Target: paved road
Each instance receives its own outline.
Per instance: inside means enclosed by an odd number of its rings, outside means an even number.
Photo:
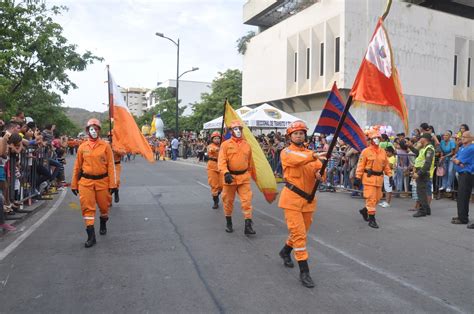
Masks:
[[[344,193],[321,193],[309,243],[311,273],[317,285],[314,289],[303,288],[298,282],[298,269],[285,269],[277,254],[287,234],[281,210],[266,203],[257,191],[254,196],[256,237],[248,238],[243,235],[243,220],[238,210],[234,214],[236,233],[224,233],[224,219],[221,211],[212,210],[205,169],[201,166],[184,162],[161,162],[151,165],[138,158],[135,162],[125,164],[121,202],[113,207],[107,236],[98,236],[98,244],[89,250],[84,248],[85,233],[77,200],[70,192],[62,194],[45,209],[24,223],[20,231],[0,238],[0,313],[206,313],[225,312],[260,313],[276,312],[295,313],[365,313],[376,312],[399,313],[474,313],[473,232],[463,227],[448,223],[455,212],[455,202],[437,200],[433,205],[433,216],[415,220],[407,210],[412,202],[395,198],[392,208],[379,210],[378,218],[381,229],[373,230],[364,223],[356,210],[362,207],[362,199],[352,199]]]

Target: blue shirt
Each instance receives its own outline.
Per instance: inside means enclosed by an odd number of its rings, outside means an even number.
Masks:
[[[456,155],[456,159],[458,159],[464,166],[465,167],[458,166],[460,165],[455,165],[455,170],[459,173],[469,173],[474,174],[474,143],[473,145],[472,143],[467,146],[463,146],[461,147]]]
[[[440,143],[440,147],[444,155],[451,153],[454,148],[455,150],[456,145],[453,139],[450,139],[448,143],[446,143],[443,139]]]

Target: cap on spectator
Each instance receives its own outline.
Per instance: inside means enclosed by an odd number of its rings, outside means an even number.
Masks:
[[[26,117],[25,120],[26,124],[33,122],[35,121],[30,117]]]
[[[431,140],[432,138],[431,134],[427,133],[423,133],[421,136],[421,138],[428,139],[426,140]]]

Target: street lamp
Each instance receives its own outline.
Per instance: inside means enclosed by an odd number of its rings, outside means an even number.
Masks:
[[[190,70],[183,72],[180,76],[179,71],[179,62],[180,54],[179,56],[180,46],[180,41],[178,37],[177,41],[176,41],[166,36],[162,33],[158,32],[155,33],[156,36],[164,38],[172,42],[177,48],[177,60],[176,81],[176,103],[175,124],[175,136],[178,137],[179,135],[179,126],[178,122],[179,108],[179,78],[186,74],[186,73],[198,70],[200,68],[194,67]]]

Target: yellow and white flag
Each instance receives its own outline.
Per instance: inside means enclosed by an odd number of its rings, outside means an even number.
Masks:
[[[227,127],[229,127],[231,122],[235,120],[241,121],[243,125],[243,134],[245,139],[251,147],[252,153],[252,161],[256,176],[255,181],[259,189],[263,194],[267,202],[271,203],[276,199],[277,193],[277,185],[276,180],[270,165],[263,151],[255,138],[249,129],[234,110],[228,101],[225,102],[225,117],[224,122]]]

